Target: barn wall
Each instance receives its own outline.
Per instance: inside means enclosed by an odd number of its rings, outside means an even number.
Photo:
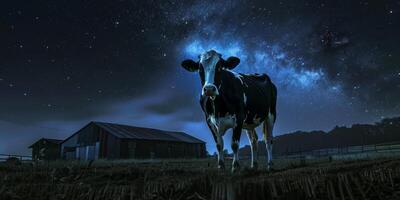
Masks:
[[[73,136],[67,140],[63,142],[61,146],[63,147],[61,148],[68,147],[75,147],[77,145],[78,139],[78,137],[79,136],[75,135]]]
[[[206,147],[205,143],[201,143],[203,144],[199,144],[200,150],[199,149],[200,153],[199,151],[200,158],[205,158],[207,155]]]
[[[106,158],[111,159],[117,159],[121,158],[120,143],[121,140],[117,138],[111,134],[109,134],[107,135],[107,139],[106,146],[107,144],[106,155],[107,153]]]
[[[38,159],[45,160],[55,160],[60,158],[60,146],[59,144],[51,143],[47,141],[45,145],[44,142],[46,140],[40,140],[32,146],[32,156],[34,160]],[[42,153],[41,154],[41,149],[45,149],[46,150]]]
[[[78,135],[75,135],[65,141],[61,144],[61,158],[63,159],[67,159],[67,160],[71,159],[75,159],[76,150],[74,150],[77,145],[78,139]]]
[[[98,130],[99,128],[93,124],[92,124],[79,131],[78,136],[78,145],[81,146],[93,146],[98,140]]]
[[[121,158],[134,158],[138,159],[153,158],[199,158],[205,156],[205,144],[195,144],[179,142],[161,141],[139,140],[130,140],[126,139],[122,140],[120,144]]]
[[[53,160],[60,159],[60,145],[58,144],[51,143],[47,145],[46,146],[47,150],[45,154],[45,159],[48,160]]]
[[[136,142],[138,141],[123,139],[121,140],[120,141],[120,157],[123,158],[135,158]]]
[[[77,144],[79,147],[79,159],[84,160],[95,160],[99,158],[100,149],[99,151],[100,145],[99,138],[100,132],[100,128],[94,124],[92,122],[91,124],[78,132],[78,140]]]
[[[99,144],[99,153],[98,157],[102,159],[106,159],[107,158],[108,146],[108,138],[109,132],[108,134],[105,130],[98,128],[98,132],[99,136],[98,140]]]
[[[61,147],[63,153],[62,154],[63,158],[68,159],[80,159],[85,160],[100,159],[142,158],[197,158],[205,156],[205,148],[204,144],[195,144],[180,142],[148,140],[121,139],[106,131],[106,129],[101,128],[94,123],[90,123],[79,131],[74,135],[63,143]]]
[[[29,148],[33,149],[32,150],[32,158],[33,160],[37,160],[39,156],[39,150],[37,146],[38,145],[35,145]]]
[[[63,143],[61,147],[63,153],[62,154],[64,159],[74,159],[89,160],[93,160],[101,158],[110,159],[116,159],[120,158],[120,152],[119,148],[120,144],[119,139],[112,135],[107,132],[93,123],[91,123],[79,131],[74,135]]]
[[[61,147],[62,157],[65,159],[72,159],[93,160],[99,158],[100,151],[99,136],[100,128],[91,123],[76,133],[72,137],[62,143]]]

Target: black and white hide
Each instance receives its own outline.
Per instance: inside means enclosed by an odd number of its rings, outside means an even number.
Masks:
[[[233,130],[231,147],[234,155],[232,166],[232,171],[236,171],[239,167],[238,150],[242,129],[246,130],[251,146],[251,164],[252,168],[257,168],[257,147],[258,137],[255,130],[259,125],[263,124],[263,134],[267,152],[267,168],[270,169],[272,162],[273,129],[276,118],[277,89],[266,74],[241,74],[231,71],[234,68],[239,64],[240,60],[236,57],[230,57],[224,60],[220,54],[213,50],[211,50],[201,54],[198,61],[185,60],[181,63],[182,67],[191,72],[198,72],[200,76],[202,87],[200,102],[201,107],[204,112],[207,124],[211,131],[215,140],[218,153],[218,167],[223,169],[225,166],[223,149],[224,145],[223,136],[228,129],[232,128]]]

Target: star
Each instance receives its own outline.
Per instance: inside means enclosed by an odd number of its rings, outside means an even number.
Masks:
[[[5,8],[15,8],[6,13],[6,23],[0,22],[0,30],[6,43],[0,46],[3,55],[0,66],[0,118],[7,115],[15,119],[35,122],[64,119],[64,114],[77,121],[82,121],[82,113],[93,115],[115,115],[106,108],[115,107],[126,100],[138,105],[150,116],[154,111],[147,109],[158,106],[145,106],[159,101],[162,106],[168,106],[183,95],[182,102],[174,112],[157,114],[174,119],[167,123],[175,128],[188,121],[179,117],[192,113],[199,113],[197,96],[201,80],[195,73],[189,74],[179,66],[183,59],[193,59],[197,62],[200,51],[216,48],[224,58],[238,56],[242,62],[233,70],[239,73],[266,73],[276,85],[280,96],[278,105],[281,115],[277,133],[283,133],[287,130],[309,128],[328,129],[337,124],[350,124],[356,121],[367,122],[372,116],[376,118],[400,111],[398,91],[400,87],[400,66],[394,66],[399,53],[394,44],[398,43],[400,33],[395,18],[399,12],[396,8],[384,1],[377,1],[376,6],[384,9],[362,17],[371,24],[364,26],[346,18],[361,15],[369,8],[366,0],[351,2],[347,8],[323,1],[312,1],[294,2],[288,7],[286,1],[281,0],[274,3],[263,1],[250,1],[247,6],[241,5],[241,1],[233,0],[227,5],[223,2],[212,4],[202,1],[188,4],[173,0],[169,3],[137,4],[125,0],[124,4],[97,2],[90,12],[79,7],[87,4],[64,4],[54,1],[50,6],[62,12],[46,17],[47,7],[34,3],[21,7],[12,1],[7,1]],[[349,44],[325,49],[320,41],[325,31],[331,32],[324,41],[330,41],[334,46],[350,39]],[[57,116],[52,116],[42,112],[60,110],[64,105],[66,109]],[[299,122],[292,122],[290,112],[298,113]],[[334,16],[323,15],[324,12],[342,14]],[[367,40],[377,35],[385,35],[374,40]],[[120,12],[104,12],[98,15],[103,9]],[[14,109],[22,104],[25,109]],[[86,105],[96,103],[105,106]],[[28,115],[36,115],[28,120]],[[148,124],[147,119],[140,119]],[[380,27],[379,31],[372,27]]]

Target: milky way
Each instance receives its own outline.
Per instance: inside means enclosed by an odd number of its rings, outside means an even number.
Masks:
[[[275,131],[277,135],[299,130],[328,130],[337,125],[349,125],[353,123],[370,123],[400,113],[400,50],[398,46],[400,3],[395,0],[382,2],[368,1],[353,2],[321,1],[263,1],[259,0],[201,1],[170,1],[166,2],[130,1],[111,2],[106,0],[73,2],[61,0],[59,1],[43,1],[42,4],[9,2],[0,8],[0,42],[4,44],[0,48],[0,135],[3,139],[0,143],[0,152],[27,152],[26,146],[40,137],[62,138],[69,135],[89,121],[96,120],[183,131],[207,141],[207,147],[210,152],[214,151],[214,143],[204,121],[198,101],[201,86],[198,74],[185,72],[180,66],[180,62],[186,58],[197,59],[204,50],[215,49],[225,57],[238,56],[242,61],[235,71],[243,73],[267,73],[278,87],[278,117]],[[325,46],[327,32],[331,34],[332,46]],[[242,138],[241,145],[247,144],[247,138]],[[230,133],[225,138],[230,141]]]

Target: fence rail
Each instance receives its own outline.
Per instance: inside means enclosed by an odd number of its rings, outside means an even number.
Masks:
[[[283,158],[295,158],[308,156],[319,157],[339,155],[347,155],[365,153],[394,153],[398,152],[400,155],[400,143],[396,143],[398,144],[378,144],[370,145],[350,146],[333,148],[329,148],[307,151],[295,151],[283,153],[275,155],[275,156]]]
[[[12,158],[16,158],[21,161],[32,161],[32,156],[21,155],[9,154],[0,154],[0,161],[6,161],[8,159]]]

